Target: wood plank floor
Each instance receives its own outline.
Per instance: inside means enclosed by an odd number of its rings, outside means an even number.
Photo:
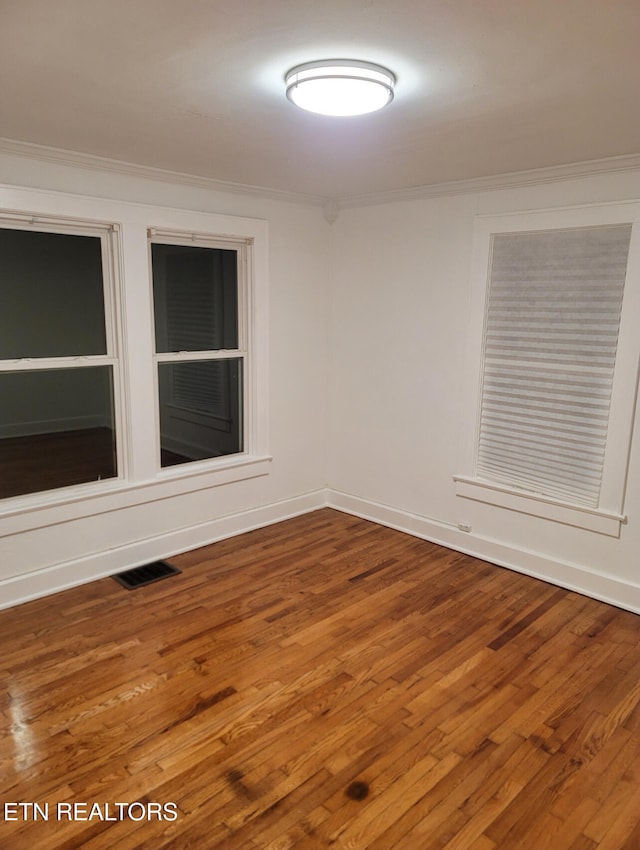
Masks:
[[[341,850],[516,850],[630,850],[640,847],[640,617],[356,518],[325,509],[170,559],[183,574],[131,592],[106,579],[0,613],[0,706],[0,847],[12,850],[170,848],[269,850],[337,848]],[[8,805],[37,802],[41,809]]]

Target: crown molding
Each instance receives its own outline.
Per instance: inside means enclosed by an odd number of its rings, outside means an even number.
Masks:
[[[42,160],[53,163],[93,170],[100,170],[116,174],[137,177],[209,190],[229,193],[264,197],[266,199],[323,206],[327,201],[326,197],[293,192],[266,187],[237,183],[114,159],[106,157],[5,138],[0,138],[0,153],[5,153]]]
[[[601,174],[640,170],[640,153],[527,170],[433,184],[366,194],[346,196],[339,199],[340,208],[358,207],[403,201],[419,200],[489,191],[524,187]]]
[[[640,153],[467,179],[333,198],[227,181],[89,154],[6,138],[0,138],[0,153],[6,153],[89,170],[96,170],[210,190],[323,207],[326,220],[332,224],[342,209],[396,202],[418,200],[524,187],[595,175],[640,170]]]

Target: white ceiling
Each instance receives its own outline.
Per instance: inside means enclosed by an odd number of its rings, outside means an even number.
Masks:
[[[188,0],[0,0],[0,136],[235,183],[331,198],[350,197],[640,152],[640,0]],[[397,74],[396,100],[379,113],[353,118],[329,118],[300,111],[284,98],[283,75],[292,65],[319,58],[357,58],[385,64]]]

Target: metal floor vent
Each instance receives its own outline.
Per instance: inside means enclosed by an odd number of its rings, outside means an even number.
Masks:
[[[113,579],[127,589],[132,590],[173,575],[179,574],[182,571],[164,561],[156,561],[112,576]]]

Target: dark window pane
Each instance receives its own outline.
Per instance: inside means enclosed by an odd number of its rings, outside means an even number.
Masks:
[[[0,373],[0,498],[60,488],[117,476],[114,418],[112,366]]]
[[[161,447],[161,466],[166,466],[241,452],[243,448],[241,412],[242,380],[242,360],[234,358],[226,360],[170,363],[159,363],[159,391]]]
[[[151,244],[152,261],[156,348],[157,352],[170,352],[233,349],[238,348],[237,287],[237,254],[236,250],[155,244]]]
[[[0,228],[0,359],[33,358],[105,354],[106,350],[101,240],[95,237],[5,229]]]

